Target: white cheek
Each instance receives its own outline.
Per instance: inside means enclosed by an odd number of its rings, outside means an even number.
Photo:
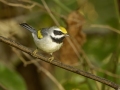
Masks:
[[[52,33],[51,36],[54,37],[55,37],[54,33]]]
[[[60,38],[64,37],[64,35],[56,35],[56,38]]]
[[[64,36],[65,35],[54,35],[53,32],[51,36],[55,38],[60,38]]]

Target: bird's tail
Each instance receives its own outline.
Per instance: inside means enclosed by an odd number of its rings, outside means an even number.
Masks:
[[[26,29],[32,32],[32,33],[36,33],[36,30],[31,26],[26,23],[21,23],[20,25]]]

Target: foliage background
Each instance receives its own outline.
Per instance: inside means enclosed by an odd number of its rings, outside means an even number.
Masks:
[[[56,58],[62,61],[63,63],[75,66],[75,67],[80,69],[94,74],[98,76],[103,77],[112,81],[119,84],[120,75],[120,69],[119,71],[120,65],[119,56],[120,46],[119,42],[120,36],[119,37],[120,32],[119,21],[120,2],[116,0],[0,0],[0,35],[9,38],[18,42],[24,45],[33,49],[36,48],[30,33],[19,26],[19,23],[26,22],[38,29],[45,27],[49,27],[51,26],[60,24],[62,26],[66,27],[70,35],[70,38],[74,46],[72,47],[77,47],[78,45],[77,54],[74,49],[72,52],[70,48],[68,48],[71,44],[66,40],[64,45],[62,49],[55,54]],[[6,44],[0,43],[0,90],[3,88],[6,88],[6,90],[113,90],[113,89],[100,83],[64,70],[41,61],[39,67],[36,67],[33,63],[25,65],[25,61],[28,61],[33,58],[18,50],[8,46]],[[78,40],[77,44],[73,42]],[[49,75],[45,74],[50,71]],[[73,17],[70,20],[69,17]],[[77,18],[77,22],[75,22],[76,20]],[[67,54],[66,56],[65,51]],[[24,65],[23,63],[24,60]]]

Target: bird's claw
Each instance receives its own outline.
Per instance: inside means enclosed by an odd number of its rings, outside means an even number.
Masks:
[[[51,62],[55,59],[54,58],[52,55],[48,60]]]
[[[38,51],[38,49],[35,49],[33,52],[34,57]]]

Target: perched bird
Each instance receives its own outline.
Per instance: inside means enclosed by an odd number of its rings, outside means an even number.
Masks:
[[[39,49],[45,52],[50,54],[52,57],[49,58],[51,62],[53,60],[54,58],[54,56],[53,58],[52,53],[60,49],[63,43],[63,39],[67,36],[69,36],[65,28],[63,27],[59,27],[55,26],[48,28],[42,28],[42,29],[37,31],[31,26],[26,23],[21,23],[20,25],[31,32],[35,43],[38,49],[36,49],[33,53],[33,54],[37,54],[36,53],[38,50]]]

